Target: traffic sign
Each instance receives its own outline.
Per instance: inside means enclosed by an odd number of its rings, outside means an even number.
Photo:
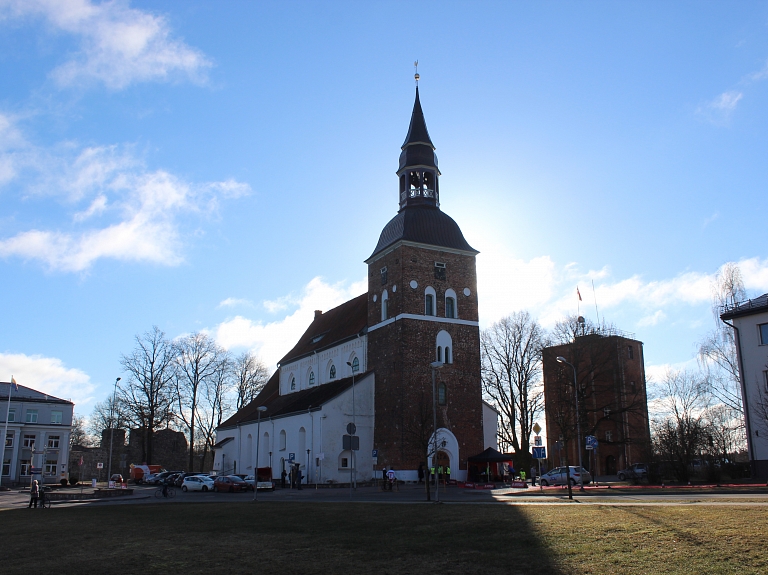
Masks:
[[[534,423],[532,429],[537,436],[540,432],[542,428],[541,427],[538,423]]]
[[[589,435],[585,437],[586,450],[587,449],[596,449],[598,446],[598,441],[596,437],[591,435]]]
[[[372,452],[372,457],[376,458],[377,456],[378,458],[378,451],[377,449],[373,449]]]
[[[542,446],[542,440],[541,436],[537,435],[535,436],[534,437],[534,445],[537,446]]]
[[[295,453],[289,453],[289,458],[287,459],[291,462],[295,461]]]
[[[99,462],[98,461],[97,466],[98,469],[102,469],[104,466],[103,462]]]
[[[349,435],[343,435],[343,450],[350,450],[355,451],[359,450],[359,436]]]
[[[349,435],[354,435],[356,431],[356,424],[349,422],[346,428]]]
[[[533,458],[536,459],[546,459],[546,447],[533,447]]]

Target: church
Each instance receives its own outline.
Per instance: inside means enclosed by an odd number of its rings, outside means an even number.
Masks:
[[[275,479],[291,465],[299,465],[304,483],[344,483],[381,477],[381,468],[394,469],[399,480],[416,481],[419,464],[451,467],[451,479],[467,480],[467,459],[496,444],[497,413],[482,400],[476,264],[477,251],[467,241],[457,223],[440,209],[439,171],[437,157],[426,126],[417,83],[414,106],[398,166],[398,212],[382,230],[377,244],[365,261],[368,266],[368,292],[327,311],[316,311],[314,319],[294,347],[278,362],[278,368],[256,399],[218,426],[214,468],[220,473],[255,473],[255,468],[271,467]]]

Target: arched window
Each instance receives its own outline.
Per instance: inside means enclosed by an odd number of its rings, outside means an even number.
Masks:
[[[353,373],[357,373],[359,370],[359,359],[356,357],[355,357],[352,362],[352,371]]]
[[[332,364],[330,368],[329,377],[331,379],[335,379],[336,377],[336,370],[335,365]]]
[[[445,293],[445,318],[458,318],[457,310],[456,301],[457,303],[455,291],[451,289],[447,289]]]
[[[438,357],[438,361],[443,361],[446,363],[453,363],[453,357],[451,353],[452,343],[451,335],[446,330],[442,330],[437,334],[436,343],[436,354]]]
[[[385,321],[388,317],[388,293],[385,289],[382,294],[381,307],[381,321]]]
[[[436,293],[433,287],[429,286],[425,288],[425,309],[424,313],[428,316],[435,316],[435,311]]]
[[[447,391],[446,384],[441,382],[438,386],[438,405],[446,405],[447,401]]]
[[[315,382],[315,376],[314,371],[311,371],[309,377],[309,384],[310,386],[314,386]]]
[[[287,439],[286,432],[285,430],[281,430],[279,436],[279,448],[282,452],[282,450],[286,450]]]
[[[295,377],[292,377],[291,382],[290,388],[291,390],[295,390],[296,388],[296,384]]]

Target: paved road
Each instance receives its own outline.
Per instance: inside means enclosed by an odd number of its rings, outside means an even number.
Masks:
[[[567,498],[567,490],[559,488],[537,489],[464,490],[453,486],[439,492],[439,501],[450,504],[560,505],[566,504],[609,505],[635,506],[640,505],[717,505],[740,506],[768,506],[768,488],[756,488],[748,490],[720,490],[673,492],[669,490],[601,489],[591,489],[582,494],[575,489],[573,502]],[[301,490],[279,489],[273,492],[258,492],[258,501],[332,502],[403,503],[426,503],[424,486],[404,485],[396,492],[383,492],[374,487],[360,487],[351,493],[349,488],[306,488]],[[228,493],[194,492],[185,493],[177,489],[175,498],[170,501],[154,498],[155,487],[137,486],[132,496],[100,500],[55,502],[54,507],[102,505],[167,504],[186,502],[246,502],[253,499],[253,493],[232,494]],[[22,508],[28,505],[28,495],[14,491],[0,493],[0,508]]]

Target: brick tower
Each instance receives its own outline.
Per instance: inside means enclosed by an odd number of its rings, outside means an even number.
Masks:
[[[368,365],[376,373],[374,447],[378,449],[379,463],[399,469],[415,469],[424,462],[433,432],[432,362],[443,362],[443,367],[435,371],[439,454],[437,462],[450,465],[454,478],[467,468],[467,458],[483,451],[483,434],[476,264],[477,251],[468,244],[456,222],[440,210],[439,173],[435,152],[424,119],[417,85],[412,117],[399,160],[399,211],[384,228],[374,251],[368,259]]]

